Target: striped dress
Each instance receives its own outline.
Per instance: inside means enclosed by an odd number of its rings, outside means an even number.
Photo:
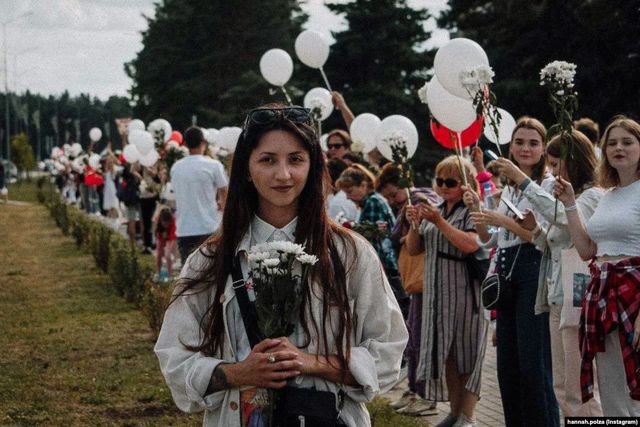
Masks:
[[[481,372],[486,346],[488,322],[484,318],[480,301],[479,284],[470,282],[464,254],[448,241],[436,226],[431,222],[423,221],[420,227],[420,233],[423,237],[425,249],[425,284],[423,292],[422,323],[422,337],[418,370],[418,379],[425,381],[425,395],[428,400],[449,401],[445,378],[445,362],[450,354],[454,359],[459,373],[471,375],[465,388],[479,396],[481,385]],[[446,201],[439,206],[442,215],[452,226],[465,231],[475,231],[467,209],[462,202],[457,203],[450,213],[446,215]]]

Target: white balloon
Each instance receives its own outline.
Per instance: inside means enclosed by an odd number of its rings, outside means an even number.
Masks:
[[[145,154],[141,156],[139,160],[140,164],[146,167],[150,167],[154,165],[158,160],[159,156],[156,150],[152,148],[152,150]]]
[[[100,155],[93,153],[89,158],[89,166],[94,169],[94,170],[99,168],[101,159]]]
[[[170,141],[166,143],[165,149],[168,150],[174,149],[178,149],[180,146],[176,141],[172,140],[170,140]]]
[[[154,147],[154,141],[153,137],[149,132],[142,130],[134,130],[129,133],[129,142],[135,145],[141,155],[143,156],[149,153]]]
[[[462,85],[460,79],[460,73],[481,65],[489,66],[489,60],[484,50],[479,44],[472,40],[464,38],[456,38],[451,40],[437,50],[434,60],[434,67],[435,75],[446,90],[456,96],[467,99],[472,99],[475,94],[470,94]]]
[[[350,129],[350,136],[354,143],[359,142],[364,145],[363,152],[366,154],[373,150],[376,146],[376,137],[381,120],[378,116],[370,113],[362,113],[356,117],[351,124]]]
[[[63,146],[63,150],[65,155],[67,156],[71,155],[71,145],[67,143],[66,142]]]
[[[217,141],[220,147],[230,152],[234,152],[240,135],[242,131],[242,129],[238,127],[222,127],[219,132]]]
[[[318,117],[320,121],[323,121],[330,116],[334,108],[331,93],[326,89],[321,87],[317,87],[310,90],[305,96],[303,103],[304,107],[313,111],[317,109],[320,113]]]
[[[124,147],[123,152],[123,156],[125,160],[129,163],[134,163],[139,160],[141,156],[140,153],[136,147],[136,146],[132,144],[129,144]]]
[[[512,134],[516,126],[516,121],[512,115],[504,109],[498,108],[501,118],[500,124],[498,128],[499,135],[496,137],[494,130],[489,124],[489,120],[485,118],[483,135],[488,139],[495,144],[504,145],[510,143]]]
[[[82,157],[78,157],[71,162],[72,169],[78,173],[82,173],[84,170],[85,164],[85,160],[86,156],[80,156]]]
[[[271,49],[264,53],[260,60],[260,70],[262,75],[266,81],[275,86],[283,86],[288,82],[292,75],[293,71],[293,62],[289,54],[285,51],[281,49]]]
[[[461,132],[469,127],[477,118],[475,109],[471,100],[461,98],[454,95],[447,91],[440,83],[438,78],[433,76],[427,87],[427,102],[431,113],[436,120],[451,130],[457,132]]]
[[[219,133],[218,129],[212,128],[208,128],[207,131],[205,138],[209,144],[213,144],[217,143],[217,140]]]
[[[329,55],[329,45],[323,34],[314,30],[305,30],[296,38],[295,45],[295,51],[300,61],[309,67],[319,69],[324,65]]]
[[[159,118],[154,120],[147,125],[147,130],[153,135],[162,131],[163,135],[163,141],[161,142],[166,142],[170,139],[172,131],[173,130],[171,124],[167,120]]]
[[[73,145],[72,143],[70,150],[71,154],[73,157],[77,157],[81,154],[83,150],[81,144],[79,143],[74,143]]]
[[[135,130],[145,130],[145,125],[143,121],[139,119],[134,119],[129,122],[128,127],[128,132],[130,133]]]
[[[64,151],[58,147],[53,147],[51,151],[51,158],[54,159],[55,159],[63,155],[64,153]]]
[[[95,142],[100,140],[102,137],[102,132],[100,128],[94,127],[89,132],[89,136],[91,140],[91,141]]]
[[[416,127],[412,121],[406,117],[401,115],[393,115],[385,118],[380,123],[376,137],[376,146],[382,155],[386,158],[393,161],[391,146],[396,141],[403,141],[407,149],[408,159],[412,158],[417,149],[418,143],[418,132]]]

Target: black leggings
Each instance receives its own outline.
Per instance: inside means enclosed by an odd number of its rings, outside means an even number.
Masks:
[[[156,206],[157,200],[158,202],[158,197],[154,197],[150,198],[140,198],[141,214],[141,218],[143,225],[143,231],[144,229],[143,237],[144,247],[152,247],[152,231],[151,227],[152,219]]]

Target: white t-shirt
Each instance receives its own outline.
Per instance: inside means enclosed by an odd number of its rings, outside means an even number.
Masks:
[[[597,245],[597,256],[617,256],[621,255],[634,256],[640,256],[640,179],[624,187],[616,187],[611,189],[601,198],[597,208],[586,225],[586,229],[590,237]]]
[[[218,189],[228,186],[228,181],[222,164],[218,161],[202,155],[189,155],[175,163],[171,169],[170,175],[176,202],[176,233],[177,237],[193,236],[211,234],[218,228],[222,216],[216,200],[216,194]]]
[[[340,190],[334,195],[330,195],[327,199],[327,210],[330,217],[335,220],[342,215],[344,219],[351,221],[357,221],[359,217],[360,212],[357,206],[354,202],[347,198],[345,191]]]

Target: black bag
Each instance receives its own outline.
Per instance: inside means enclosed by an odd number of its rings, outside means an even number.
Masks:
[[[466,258],[467,263],[467,267],[469,274],[470,280],[475,281],[482,282],[487,276],[489,270],[490,264],[490,259],[484,259],[480,260],[476,258],[474,254],[469,254]]]
[[[336,397],[333,392],[291,387],[284,387],[281,391],[274,410],[274,427],[297,427],[301,426],[310,427],[336,427],[345,425],[339,418],[339,414],[336,403]]]
[[[117,195],[118,199],[122,202],[128,207],[136,205],[140,200],[140,196],[139,183],[135,176],[130,173],[126,173],[123,175],[123,179],[119,188],[118,187]]]
[[[284,387],[277,392],[277,398],[273,415],[273,427],[297,427],[301,426],[310,427],[337,427],[346,425],[339,418],[339,412],[338,408],[342,408],[344,394],[342,390],[338,395],[339,402],[337,406],[335,393],[327,391],[319,391],[314,389],[290,387]],[[257,317],[254,305],[250,302],[240,267],[239,255],[233,259],[232,272],[233,287],[235,292],[246,332],[252,348],[260,342],[257,325]]]
[[[502,273],[492,273],[483,280],[481,284],[481,301],[485,309],[490,310],[499,310],[507,308],[511,306],[513,298],[513,286],[511,282],[511,277],[520,251],[521,245],[520,245],[512,264],[510,271],[506,276]]]

